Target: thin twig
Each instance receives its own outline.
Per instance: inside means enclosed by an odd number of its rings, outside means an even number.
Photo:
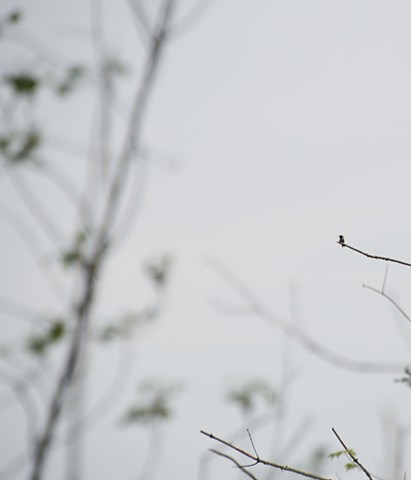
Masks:
[[[97,243],[96,248],[102,251],[108,247],[110,239],[109,238],[113,223],[116,217],[121,196],[121,189],[127,176],[131,161],[134,156],[138,154],[140,143],[141,128],[147,105],[150,92],[153,86],[164,45],[167,38],[166,32],[175,2],[175,0],[168,0],[165,4],[164,8],[160,15],[152,41],[145,68],[141,82],[138,87],[123,144],[122,150],[120,156],[106,200],[106,204],[104,210],[100,229],[97,235]]]
[[[297,474],[298,475],[316,480],[331,480],[331,479],[298,469],[291,467],[287,465],[283,465],[268,461],[260,458],[255,455],[248,452],[227,441],[216,436],[203,430],[200,430],[200,433],[234,450],[248,458],[254,460],[257,464],[261,464],[275,468],[280,470],[283,472],[285,471]]]
[[[0,220],[9,226],[16,234],[32,258],[37,268],[37,271],[44,280],[50,290],[61,304],[66,304],[65,294],[62,286],[57,280],[48,269],[44,268],[44,264],[42,260],[44,256],[41,252],[42,249],[36,237],[28,227],[16,210],[0,205]]]
[[[368,471],[359,461],[357,457],[353,454],[352,450],[348,449],[348,448],[343,441],[335,429],[336,428],[332,428],[332,431],[337,438],[340,443],[343,447],[348,455],[351,459],[364,473],[368,478],[369,480],[373,480],[372,476],[371,475]]]
[[[259,456],[256,450],[254,442],[250,432],[248,428],[247,431],[247,433],[249,437],[250,441],[251,444],[254,452],[258,459]]]
[[[392,303],[393,306],[403,315],[405,319],[411,322],[411,318],[399,305],[393,298],[386,294],[383,290],[379,290],[371,286],[364,284],[363,283],[363,288],[370,290],[382,296]]]
[[[174,25],[170,26],[169,33],[174,37],[183,33],[185,33],[189,30],[199,21],[204,17],[204,14],[211,4],[211,0],[197,0],[195,4],[191,8],[191,10],[187,12],[185,16]]]
[[[129,0],[130,7],[133,9],[134,13],[133,17],[135,21],[136,27],[137,32],[143,45],[147,45],[148,40],[149,41],[152,34],[152,28],[149,20],[145,10],[143,6],[140,2],[140,0]]]
[[[389,257],[382,256],[370,254],[357,248],[350,245],[345,242],[344,237],[340,236],[340,239],[336,242],[340,245],[358,253],[368,258],[374,259],[377,260],[381,260],[387,262],[395,263],[409,267],[411,267],[411,263]]]
[[[381,291],[382,292],[384,293],[386,285],[386,284],[388,277],[389,263],[386,264],[386,265],[384,277],[382,286]]]
[[[22,177],[15,173],[5,169],[11,182],[26,208],[39,227],[48,237],[53,245],[58,249],[61,243],[62,235],[54,223],[54,222],[45,211],[39,202],[36,197]]]
[[[107,183],[109,172],[110,145],[112,126],[112,111],[110,107],[112,103],[112,94],[111,73],[108,68],[107,61],[108,60],[103,37],[103,17],[102,4],[101,0],[93,0],[90,2],[92,23],[92,34],[94,51],[97,65],[96,65],[98,81],[98,92],[99,100],[97,121],[98,123],[98,154],[101,173],[103,184]]]
[[[227,459],[233,462],[242,472],[248,476],[253,480],[259,480],[250,472],[234,458],[224,453],[214,449],[210,449],[209,451],[217,455]]]

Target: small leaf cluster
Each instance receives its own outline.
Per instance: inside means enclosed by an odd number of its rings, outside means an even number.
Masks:
[[[410,367],[406,367],[404,371],[404,376],[396,380],[397,383],[401,383],[409,387],[411,387],[411,369]]]
[[[277,395],[274,389],[269,384],[262,380],[252,380],[239,387],[233,389],[227,393],[227,400],[239,406],[243,413],[249,413],[255,409],[258,399],[263,400],[267,407],[275,404],[277,400]]]
[[[9,26],[13,26],[19,23],[22,19],[22,12],[19,10],[12,10],[12,11],[5,15],[0,17],[0,37]]]
[[[86,255],[85,250],[87,239],[87,235],[81,231],[75,237],[72,246],[61,254],[61,262],[64,268],[68,269],[85,263],[85,259]]]
[[[146,273],[152,281],[155,287],[160,289],[164,288],[168,280],[171,267],[172,263],[172,258],[168,255],[164,255],[159,258],[146,263],[145,268]]]
[[[36,127],[31,127],[26,130],[16,131],[6,134],[0,134],[0,152],[4,159],[11,164],[20,164],[29,160],[34,161],[37,153],[42,144],[42,137],[40,132]]]
[[[63,78],[56,84],[55,89],[56,93],[61,96],[66,96],[74,91],[86,74],[86,69],[83,65],[77,64],[68,67],[64,73]]]
[[[32,73],[26,72],[21,72],[19,73],[10,73],[3,76],[3,80],[5,84],[9,87],[14,95],[18,97],[33,97],[38,91],[43,81],[39,77]]]
[[[328,456],[330,459],[334,459],[339,458],[344,455],[347,456],[356,458],[356,454],[354,450],[350,449],[348,450],[341,450],[330,453]],[[350,461],[345,464],[345,469],[348,471],[358,468],[358,467],[354,462]]]
[[[118,338],[129,338],[132,332],[138,325],[143,323],[146,320],[147,316],[144,312],[140,313],[134,312],[129,312],[120,317],[116,322],[111,323],[104,328],[99,336],[99,339],[104,342],[108,342]]]
[[[51,323],[49,327],[44,333],[30,337],[27,343],[28,350],[32,353],[38,356],[44,355],[49,347],[57,343],[64,338],[66,331],[66,327],[63,319],[57,318]]]
[[[138,392],[140,398],[128,409],[123,417],[123,422],[128,425],[133,424],[149,424],[155,422],[157,423],[169,419],[172,415],[171,398],[176,392],[180,391],[180,387],[177,385],[161,385],[151,382],[145,382],[140,387]]]

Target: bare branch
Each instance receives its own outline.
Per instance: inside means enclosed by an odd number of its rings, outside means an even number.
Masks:
[[[370,254],[350,245],[346,243],[344,238],[341,234],[340,237],[337,243],[343,247],[345,247],[362,255],[372,259],[381,260],[387,262],[395,263],[409,267],[411,267],[411,263],[389,257],[382,256]]]
[[[43,208],[38,201],[36,197],[21,176],[17,176],[16,172],[11,173],[10,171],[5,169],[8,174],[8,176],[28,211],[29,211],[32,217],[37,223],[39,227],[48,237],[54,246],[58,249],[62,238],[61,234],[50,218],[45,212]]]
[[[371,286],[364,284],[363,283],[363,288],[370,290],[382,296],[388,300],[404,317],[404,318],[410,322],[411,322],[411,318],[399,305],[393,298],[388,295],[382,290],[381,291]]]
[[[83,283],[80,297],[75,310],[75,326],[68,352],[48,410],[45,426],[39,438],[30,475],[31,480],[40,480],[56,427],[61,414],[67,391],[72,382],[79,363],[89,323],[92,308],[94,304],[98,281],[97,281],[110,246],[110,235],[118,210],[123,186],[127,176],[131,160],[138,150],[140,142],[141,128],[149,97],[152,88],[166,38],[166,31],[171,15],[175,0],[167,0],[160,15],[146,63],[142,79],[138,86],[122,149],[106,199],[106,203],[98,229],[94,238],[95,242],[90,254],[89,259],[82,264],[82,271]]]
[[[190,11],[180,20],[175,24],[171,26],[169,32],[173,37],[187,32],[189,30],[198,22],[200,21],[211,4],[211,0],[196,0]]]
[[[129,0],[130,6],[134,12],[134,16],[133,17],[135,21],[136,27],[137,32],[143,44],[146,45],[150,38],[152,30],[148,17],[142,5],[140,0]]]
[[[24,222],[16,211],[0,204],[0,220],[9,226],[17,235],[19,239],[32,257],[38,269],[38,273],[42,276],[50,290],[53,293],[60,303],[65,302],[65,297],[61,285],[58,283],[56,278],[52,277],[48,269],[44,268],[44,264],[41,258],[42,257],[40,245],[38,243],[36,238],[26,226]]]
[[[49,163],[43,169],[35,164],[34,173],[40,174],[55,186],[66,198],[78,217],[83,230],[88,231],[91,217],[89,205],[85,202],[82,206],[82,208],[78,208],[78,202],[80,198],[80,193],[63,172],[50,163]]]
[[[364,361],[352,359],[338,353],[317,341],[295,325],[288,323],[281,319],[269,310],[265,305],[240,277],[221,262],[215,259],[209,259],[208,265],[215,271],[234,289],[250,308],[253,314],[257,316],[272,326],[274,326],[292,339],[300,343],[304,348],[323,360],[339,368],[351,371],[365,373],[397,373],[402,370],[408,361],[398,362]]]
[[[141,126],[145,113],[150,92],[153,86],[159,63],[165,42],[167,38],[166,33],[175,3],[175,0],[167,0],[160,14],[157,26],[151,41],[150,50],[141,82],[137,90],[124,141],[122,150],[108,195],[102,221],[100,230],[97,236],[97,249],[101,250],[107,248],[109,241],[109,236],[118,208],[121,188],[127,176],[130,164],[131,158],[138,154],[140,143]]]
[[[254,454],[252,454],[229,442],[203,430],[200,430],[200,433],[226,446],[248,458],[254,460],[258,464],[262,464],[268,466],[284,471],[294,473],[301,476],[315,480],[331,480],[331,479],[298,469],[291,467],[287,465],[283,465],[268,461],[260,458]]]
[[[70,427],[78,430],[83,436],[86,434],[92,433],[93,427],[97,427],[101,419],[105,417],[107,413],[111,411],[113,404],[123,392],[124,388],[128,385],[127,381],[129,378],[131,372],[130,368],[132,364],[129,352],[126,351],[120,358],[115,372],[113,376],[112,381],[106,392],[100,397],[98,401],[83,418],[79,419]],[[64,445],[75,441],[78,439],[73,437],[63,441]],[[86,425],[87,429],[80,428],[82,424]]]
[[[107,67],[107,57],[103,35],[103,16],[101,0],[91,0],[92,33],[95,56],[97,65],[98,89],[99,102],[97,119],[98,123],[98,152],[101,174],[104,184],[108,179],[109,167],[112,114],[111,107],[113,94],[111,73]]]
[[[245,474],[250,478],[254,480],[258,480],[257,477],[256,477],[243,466],[234,458],[224,453],[214,449],[210,449],[209,451],[217,455],[227,459],[231,461]]]
[[[7,479],[19,472],[25,467],[25,462],[28,453],[26,449],[23,450],[13,458],[9,462],[4,465],[0,467],[0,479]]]
[[[348,455],[354,463],[355,464],[361,469],[368,478],[369,480],[373,480],[372,476],[370,474],[367,470],[359,461],[357,457],[353,454],[352,450],[347,447],[339,435],[333,427],[332,431],[337,438],[340,443],[343,447]]]

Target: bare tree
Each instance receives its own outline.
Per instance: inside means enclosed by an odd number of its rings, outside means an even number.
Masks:
[[[298,325],[288,322],[271,312],[269,308],[260,300],[255,292],[235,273],[224,264],[212,258],[209,262],[210,267],[226,281],[236,291],[243,303],[240,308],[247,313],[258,317],[276,328],[284,335],[294,342],[299,344],[323,361],[335,367],[354,372],[365,373],[398,373],[404,371],[404,376],[395,380],[410,386],[411,373],[406,360],[397,363],[376,361],[359,361],[338,353],[329,345],[323,345]],[[289,472],[307,478],[318,480],[330,480],[310,470],[306,470],[268,459],[261,458],[256,448],[250,432],[247,425],[242,429],[247,431],[252,450],[239,447],[235,442],[236,438],[232,435],[228,436],[230,440],[224,439],[204,430],[200,433],[219,443],[232,452],[240,454],[240,459],[222,450],[210,449],[213,454],[231,461],[243,474],[254,479],[258,478],[251,468],[261,465],[283,472]],[[377,293],[387,299],[401,315],[406,322],[410,322],[410,317],[397,301],[386,293],[386,286],[388,274],[388,264],[394,263],[411,268],[411,263],[391,257],[371,254],[347,243],[344,236],[340,235],[337,242],[341,247],[346,248],[370,259],[382,261],[387,263],[381,289],[364,284],[363,287]],[[377,477],[368,470],[360,461],[354,451],[348,447],[337,431],[333,428],[331,429],[343,449],[329,453],[329,458],[347,457],[346,469],[355,469],[359,470],[370,480]],[[409,428],[397,427],[393,456],[393,478],[400,478],[403,474],[404,438],[409,432]],[[243,463],[241,456],[252,461],[252,463]],[[238,306],[235,311],[239,310]]]
[[[159,314],[170,265],[168,257],[149,263],[146,271],[155,288],[156,298],[153,304],[139,312],[98,330],[92,324],[105,265],[123,238],[129,225],[133,222],[136,199],[127,200],[129,176],[136,170],[147,152],[142,146],[142,129],[150,99],[169,38],[195,16],[197,5],[180,24],[171,26],[177,0],[165,0],[149,6],[140,0],[130,0],[130,8],[143,49],[142,71],[138,73],[128,114],[124,122],[120,148],[116,149],[112,144],[114,119],[118,112],[114,93],[118,75],[123,69],[122,64],[108,54],[105,43],[101,1],[91,3],[93,37],[96,68],[91,76],[86,75],[85,67],[60,61],[64,58],[19,26],[22,14],[17,10],[2,16],[0,28],[6,35],[6,40],[29,49],[36,59],[52,71],[52,75],[43,75],[34,69],[23,69],[17,72],[3,72],[4,86],[1,97],[0,152],[4,177],[8,179],[37,227],[42,231],[52,248],[59,252],[62,265],[72,276],[73,289],[59,284],[44,268],[34,235],[25,219],[8,206],[1,207],[1,220],[16,231],[26,244],[35,261],[40,261],[39,269],[62,305],[62,315],[57,315],[43,332],[32,336],[27,349],[34,356],[43,354],[51,345],[66,339],[67,349],[46,404],[43,425],[36,424],[38,414],[30,402],[31,394],[42,371],[41,366],[31,369],[11,382],[11,387],[19,399],[29,423],[28,445],[31,462],[29,477],[33,480],[42,479],[52,446],[56,443],[56,430],[68,405],[72,405],[72,422],[68,443],[75,444],[84,432],[84,421],[81,407],[82,385],[86,368],[87,346],[90,342],[125,337],[137,326],[151,321]],[[39,91],[46,87],[61,96],[69,95],[81,81],[98,97],[97,143],[92,140],[84,188],[75,184],[52,163],[45,164],[40,159],[45,136],[36,122],[34,104]],[[60,229],[51,209],[45,207],[19,170],[24,167],[45,176],[70,202],[75,212],[74,237],[69,247],[63,247],[67,237]],[[153,396],[151,405],[131,411],[128,420],[167,417],[167,390]],[[33,312],[2,298],[0,308],[33,321]],[[5,476],[16,466],[22,465],[23,452],[1,472]],[[94,413],[104,410],[109,402],[104,397]],[[62,139],[66,149],[76,148],[76,142]],[[81,474],[75,466],[68,478],[78,478]],[[78,447],[71,452],[75,456],[80,454]],[[115,382],[113,392],[119,387]]]

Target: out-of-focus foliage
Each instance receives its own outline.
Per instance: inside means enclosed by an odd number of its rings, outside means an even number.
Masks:
[[[28,339],[27,346],[29,351],[38,356],[44,355],[49,347],[57,343],[64,338],[66,331],[66,327],[63,319],[58,318],[53,321],[45,332],[41,334],[32,336]]]
[[[87,240],[87,236],[84,232],[80,232],[76,235],[71,247],[67,250],[62,253],[61,257],[61,261],[62,265],[66,268],[70,268],[79,265],[83,264],[85,261],[85,249]]]
[[[127,74],[129,70],[128,66],[125,62],[118,58],[112,57],[111,57],[106,60],[104,68],[106,75],[117,75],[121,76]]]
[[[20,22],[21,21],[23,16],[21,11],[19,10],[12,10],[11,12],[0,17],[0,37],[4,32],[10,25],[14,25]]]
[[[99,339],[104,342],[107,342],[115,339],[122,338],[129,338],[135,328],[142,324],[146,322],[148,316],[152,309],[148,309],[144,311],[139,313],[135,312],[130,312],[123,315],[116,321],[109,324],[104,328],[99,336]]]
[[[86,75],[86,68],[82,65],[71,65],[65,70],[63,78],[59,81],[57,83],[55,87],[56,92],[61,96],[65,96],[73,92],[80,82]]]
[[[399,379],[396,379],[397,384],[398,383],[402,383],[409,387],[411,387],[411,368],[407,367],[406,367],[404,371],[404,376]]]
[[[149,381],[141,384],[138,390],[138,398],[135,402],[126,412],[123,418],[123,422],[127,424],[148,424],[153,422],[157,422],[169,419],[172,415],[173,411],[171,407],[171,398],[182,389],[179,385],[162,385]]]
[[[18,97],[20,96],[33,97],[37,92],[42,83],[42,80],[34,74],[30,72],[22,72],[20,73],[12,73],[4,75],[3,80],[6,85],[11,89],[12,93]]]
[[[320,472],[322,469],[324,462],[328,456],[327,451],[323,446],[318,446],[320,447],[315,448],[311,454],[308,463],[308,470],[314,472]]]
[[[106,325],[98,336],[99,340],[106,342],[121,338],[130,338],[135,329],[148,323],[158,315],[160,306],[161,294],[168,280],[172,263],[171,255],[161,255],[158,259],[152,260],[144,265],[144,270],[148,277],[153,283],[157,293],[157,297],[153,304],[149,305],[138,312],[128,312]]]
[[[262,400],[265,406],[273,406],[277,400],[277,395],[274,389],[264,380],[251,380],[242,385],[232,389],[227,393],[227,400],[237,405],[241,409],[242,413],[251,413],[256,407],[258,401]]]
[[[36,153],[37,153],[42,144],[42,138],[41,133],[36,127],[31,127],[26,130],[14,131],[7,133],[0,133],[0,153],[5,160],[10,164],[20,164],[29,161],[36,161]]]
[[[159,258],[146,263],[145,268],[147,274],[154,284],[154,286],[161,289],[166,285],[169,276],[170,270],[172,263],[172,257],[166,254]]]
[[[355,457],[356,455],[355,451],[351,449],[347,449],[349,450],[341,450],[330,453],[328,456],[331,459],[336,459],[341,457],[342,456],[349,457],[347,458]],[[347,471],[352,470],[358,468],[356,464],[351,461],[350,461],[344,464],[344,466]]]

